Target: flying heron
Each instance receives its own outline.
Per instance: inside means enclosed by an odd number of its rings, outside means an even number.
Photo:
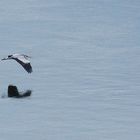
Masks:
[[[11,54],[13,55],[8,55],[8,57],[6,58],[0,59],[3,60],[8,60],[12,59],[15,60],[20,64],[21,64],[24,69],[29,73],[33,72],[32,71],[32,67],[29,60],[27,59],[31,57],[28,56],[23,54]]]

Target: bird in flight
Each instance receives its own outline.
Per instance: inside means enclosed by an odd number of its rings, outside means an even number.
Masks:
[[[21,64],[24,69],[29,73],[33,72],[32,71],[32,67],[29,60],[27,59],[31,57],[28,56],[23,54],[11,54],[13,55],[8,55],[8,57],[6,58],[0,59],[3,60],[8,60],[12,59],[15,60],[20,64]]]

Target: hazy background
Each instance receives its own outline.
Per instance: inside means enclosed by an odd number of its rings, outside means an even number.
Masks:
[[[32,57],[31,61],[33,68],[33,74],[28,74],[16,61],[6,61],[0,63],[0,96],[7,95],[7,88],[9,84],[13,84],[17,86],[20,91],[28,89],[34,90],[30,98],[22,99],[0,98],[0,140],[13,140],[17,139],[24,140],[133,140],[139,140],[140,136],[140,33],[140,0],[0,0],[0,59],[12,53],[23,53]]]

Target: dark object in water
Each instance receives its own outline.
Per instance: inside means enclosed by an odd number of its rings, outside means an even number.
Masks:
[[[30,96],[32,91],[31,90],[27,90],[27,91],[21,93],[20,91],[19,93],[17,87],[13,85],[9,85],[8,88],[8,97],[12,97],[17,98],[27,97]]]

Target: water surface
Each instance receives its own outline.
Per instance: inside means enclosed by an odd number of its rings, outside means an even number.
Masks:
[[[24,53],[33,56],[31,60],[33,68],[33,73],[29,74],[18,64],[14,61],[9,61],[1,62],[0,74],[0,93],[6,95],[8,84],[14,84],[21,90],[32,89],[33,91],[31,98],[21,99],[0,98],[0,139],[5,140],[17,139],[24,140],[86,140],[133,140],[139,140],[140,134],[140,104],[139,100],[140,96],[139,92],[140,88],[140,45],[139,41],[140,7],[140,2],[137,0],[133,1],[117,0],[61,0],[24,0],[20,1],[12,0],[0,0],[0,57],[2,58],[9,54],[16,53]]]

